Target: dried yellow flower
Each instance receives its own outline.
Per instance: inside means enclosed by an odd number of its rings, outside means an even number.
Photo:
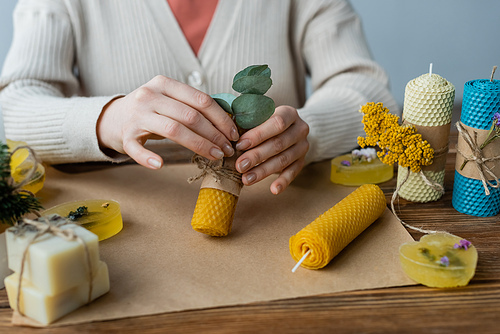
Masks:
[[[399,117],[389,113],[389,109],[384,107],[382,103],[369,102],[359,110],[364,114],[362,122],[364,125],[364,130],[366,134],[366,138],[362,137],[358,137],[358,143],[361,147],[370,146],[377,146],[381,149],[377,154],[382,162],[390,165],[396,162],[403,167],[409,167],[412,172],[420,172],[422,166],[427,166],[432,164],[434,155],[434,151],[426,140],[424,140],[413,125],[399,125]]]

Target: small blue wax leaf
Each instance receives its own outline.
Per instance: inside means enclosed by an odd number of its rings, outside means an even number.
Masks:
[[[275,104],[273,100],[267,96],[256,94],[242,94],[233,101],[232,108],[234,112],[236,125],[244,129],[251,129],[261,124],[271,117],[275,109]]]
[[[236,97],[235,95],[227,93],[220,93],[218,94],[212,94],[211,97],[218,103],[220,107],[226,111],[228,113],[233,114],[233,110],[232,110],[231,106],[233,102]]]
[[[272,79],[267,77],[261,76],[244,76],[233,82],[232,88],[236,91],[242,94],[257,94],[264,95],[272,85]]]

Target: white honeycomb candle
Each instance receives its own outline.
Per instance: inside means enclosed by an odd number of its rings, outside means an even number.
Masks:
[[[415,202],[426,202],[438,200],[443,195],[443,191],[446,157],[448,150],[448,142],[455,92],[454,85],[439,75],[429,72],[409,81],[405,89],[405,95],[403,115],[403,123],[414,125],[425,141],[426,139],[434,150],[434,160],[431,165],[422,168],[423,175],[435,186],[430,186],[420,174],[409,171],[403,167],[399,166],[398,177],[399,195],[403,198]]]

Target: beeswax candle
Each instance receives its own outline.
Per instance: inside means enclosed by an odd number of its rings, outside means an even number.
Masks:
[[[434,150],[434,159],[432,165],[423,167],[423,173],[427,179],[442,187],[432,187],[418,174],[410,171],[410,176],[407,169],[400,167],[398,171],[398,183],[401,187],[398,192],[401,197],[414,202],[427,202],[437,200],[442,196],[444,180],[446,157],[448,150],[448,142],[455,92],[454,85],[437,74],[428,73],[410,81],[405,88],[405,95],[403,115],[404,123],[414,125],[425,141],[426,139]]]
[[[54,214],[69,218],[73,222],[81,226],[97,235],[100,241],[107,239],[115,235],[121,231],[123,227],[123,222],[119,203],[113,200],[99,199],[94,199],[90,200],[78,201],[64,203],[51,208],[43,212],[44,217]]]
[[[26,316],[39,322],[44,325],[47,325],[67,314],[88,303],[88,296],[90,286],[88,282],[82,282],[78,285],[66,290],[53,295],[47,294],[44,290],[37,287],[30,280],[22,279],[19,307],[17,309],[17,299],[19,279],[19,274],[15,273],[5,278],[5,286],[7,291],[9,303],[11,308],[19,311]],[[91,301],[108,292],[110,287],[109,282],[108,268],[104,262],[100,261],[97,268],[98,268],[92,282],[92,288]]]
[[[192,227],[195,231],[212,236],[224,236],[228,235],[231,229],[240,192],[243,186],[240,180],[241,176],[234,168],[235,161],[240,156],[242,152],[238,152],[233,156],[225,159],[222,163],[222,171],[219,175],[215,174],[208,174],[204,177],[199,194],[191,222]]]
[[[478,257],[476,248],[468,241],[457,236],[445,233],[434,233],[436,234],[425,235],[418,241],[403,244],[400,248],[400,260],[403,271],[411,278],[417,282],[430,287],[437,287],[442,288],[462,286],[467,285],[470,280],[474,275]]]
[[[84,247],[79,241],[68,241],[51,234],[45,234],[30,245],[25,259],[23,277],[47,295],[55,295],[88,281],[88,267]],[[20,272],[23,253],[26,248],[37,232],[28,229],[22,233],[16,233],[16,228],[11,226],[6,232],[8,259],[9,268],[15,272]],[[99,262],[98,239],[96,235],[77,225],[70,224],[59,227],[63,230],[70,229],[80,238],[84,241],[87,246],[92,272],[96,272]]]
[[[378,186],[371,184],[367,184],[358,188],[353,192],[327,211],[321,215],[295,235],[290,238],[289,243],[290,252],[293,258],[296,262],[302,259],[305,254],[310,251],[306,258],[302,262],[301,266],[310,269],[319,269],[324,267],[343,249],[355,238],[382,215],[386,207],[386,200],[383,192]]]
[[[26,148],[21,148],[28,145],[24,142],[7,140],[7,143],[9,150],[12,154],[10,164],[12,179],[18,184],[24,182],[25,178],[30,177],[30,180],[23,185],[21,189],[29,191],[35,194],[43,188],[45,177],[45,169],[43,165],[39,163],[30,151]],[[36,169],[32,175],[31,170],[36,166]]]
[[[472,146],[480,147],[488,137],[489,131],[498,121],[494,119],[495,113],[500,113],[500,80],[492,80],[482,79],[465,82],[460,122],[463,129],[458,139],[458,144],[452,202],[454,208],[461,213],[482,217],[495,216],[500,212],[500,189],[483,183],[482,176],[496,186],[497,182],[492,175],[486,172],[485,167],[490,169],[499,178],[500,159],[495,159],[482,164],[481,159],[498,157],[500,153],[500,142],[497,138],[480,150],[482,157],[474,161],[470,161],[462,167],[465,157],[471,157],[477,153],[472,154],[476,149],[472,149],[466,142],[464,136],[470,136]],[[479,167],[483,173],[477,172]]]
[[[348,154],[339,156],[331,160],[331,171],[330,180],[334,183],[349,186],[359,186],[365,184],[378,184],[392,179],[394,171],[393,165],[389,165],[382,163],[376,155],[369,161],[365,160],[361,161],[357,161],[353,155],[355,153]]]

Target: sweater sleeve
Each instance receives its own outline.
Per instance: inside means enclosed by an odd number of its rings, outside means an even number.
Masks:
[[[14,35],[12,45],[5,61],[0,79],[0,102],[2,106],[7,138],[26,142],[44,162],[51,164],[90,161],[120,161],[123,157],[113,160],[99,149],[96,133],[96,124],[103,107],[116,96],[86,97],[79,96],[79,83],[74,71],[75,44],[71,22],[62,2],[51,0],[20,0],[14,12]]]
[[[390,92],[388,78],[383,69],[372,59],[364,36],[359,18],[347,2],[341,1],[308,1],[308,8],[298,8],[303,26],[296,34],[297,44],[300,48],[300,53],[311,77],[312,94],[298,113],[310,126],[309,142],[310,149],[306,157],[307,162],[323,160],[351,150],[357,146],[357,137],[363,135],[362,116],[359,112],[360,107],[368,102],[381,102],[393,112],[398,113],[398,106]]]

